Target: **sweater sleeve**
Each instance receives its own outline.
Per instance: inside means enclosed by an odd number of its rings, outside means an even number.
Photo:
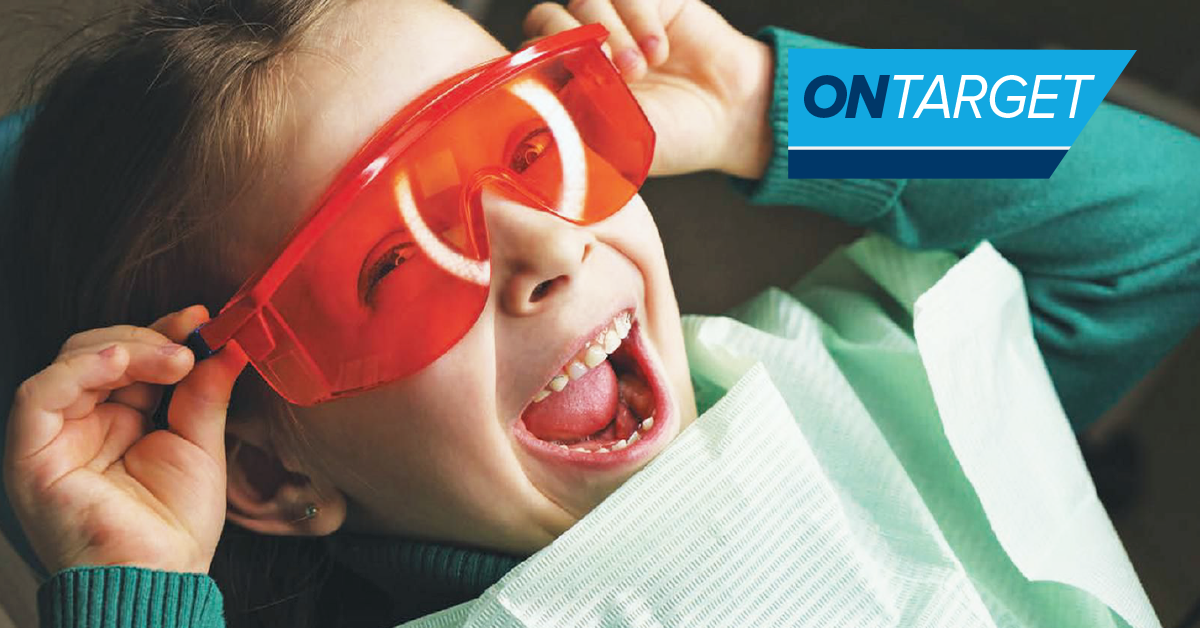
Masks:
[[[839,47],[818,39],[778,29],[768,29],[761,35],[774,45],[776,66],[773,103],[769,114],[775,138],[771,161],[762,179],[737,183],[756,203],[801,205],[886,234],[910,248],[942,248],[964,253],[986,238],[1023,273],[1035,334],[1067,414],[1078,431],[1094,421],[1200,323],[1200,139],[1153,118],[1103,102],[1050,179],[999,179],[825,180],[787,179],[787,48]]]
[[[60,571],[42,585],[38,593],[40,626],[47,628],[223,628],[223,599],[214,581],[204,574],[156,571],[132,567],[83,567]]]

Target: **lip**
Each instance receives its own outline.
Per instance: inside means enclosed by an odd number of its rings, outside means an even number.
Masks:
[[[554,444],[541,440],[528,431],[519,417],[513,424],[513,432],[517,441],[538,460],[555,465],[596,470],[611,470],[643,464],[659,452],[676,429],[678,418],[667,385],[667,378],[656,355],[652,357],[650,347],[639,320],[634,319],[634,324],[624,342],[631,343],[629,349],[653,394],[655,405],[654,424],[650,429],[641,433],[639,440],[619,451],[599,452],[583,452],[572,449],[564,449]],[[583,346],[581,342],[576,351]]]

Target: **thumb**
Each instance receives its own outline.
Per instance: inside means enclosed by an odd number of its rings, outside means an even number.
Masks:
[[[203,305],[195,305],[164,316],[151,324],[150,328],[162,334],[174,342],[181,344],[185,342],[190,332],[210,318],[208,311]]]
[[[230,342],[220,352],[196,365],[191,372],[176,387],[168,409],[169,429],[200,448],[224,466],[226,417],[232,389],[235,381],[247,363],[247,357],[236,342]]]

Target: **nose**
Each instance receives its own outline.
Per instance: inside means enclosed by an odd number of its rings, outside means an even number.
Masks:
[[[484,190],[481,198],[488,228],[491,257],[493,290],[499,290],[499,306],[505,313],[516,316],[529,316],[544,310],[566,296],[572,283],[578,280],[580,272],[597,242],[592,232],[546,211],[535,209],[489,190]]]

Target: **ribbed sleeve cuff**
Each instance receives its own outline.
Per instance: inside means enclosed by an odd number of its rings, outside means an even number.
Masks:
[[[775,27],[767,27],[756,36],[771,45],[774,51],[775,71],[772,102],[768,114],[773,129],[774,141],[771,158],[763,177],[758,181],[736,178],[733,184],[755,204],[802,205],[855,224],[863,224],[887,212],[904,187],[905,180],[871,179],[788,179],[788,50],[795,48],[849,48],[842,45]]]
[[[218,628],[224,626],[222,597],[214,581],[202,574],[167,572],[130,567],[86,567],[69,569],[56,574],[40,587],[38,594],[40,625],[45,628]]]

